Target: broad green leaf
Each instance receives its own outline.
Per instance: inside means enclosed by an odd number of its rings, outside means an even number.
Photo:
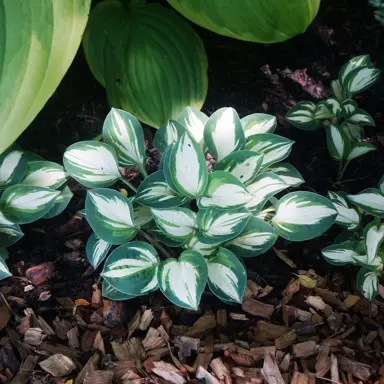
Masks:
[[[93,267],[95,269],[102,263],[107,256],[112,246],[112,245],[101,239],[93,232],[88,239],[86,245],[86,252],[87,258],[89,262]]]
[[[146,161],[146,155],[145,150],[143,129],[139,121],[131,114],[120,109],[112,108],[104,121],[102,133],[105,142],[109,144],[115,149],[120,165],[125,166],[136,166],[145,171]]]
[[[319,121],[315,120],[314,116],[316,109],[316,104],[312,102],[304,101],[305,102],[300,102],[290,109],[286,115],[286,119],[290,124],[299,129],[311,131],[317,130],[322,127]]]
[[[336,218],[335,223],[341,225],[345,227],[349,230],[353,230],[359,227],[361,219],[361,217],[359,213],[355,209],[347,207],[339,202],[338,200],[334,200],[330,199],[338,213],[337,217]]]
[[[24,177],[21,182],[21,184],[26,185],[37,186],[49,188],[56,189],[60,187],[67,181],[68,175],[65,171],[63,167],[53,162],[43,161],[35,161],[29,163],[27,171]]]
[[[338,117],[340,116],[342,112],[342,108],[340,102],[336,99],[331,97],[331,98],[326,99],[324,102],[325,106],[331,111],[334,116]]]
[[[346,77],[344,81],[344,87],[345,91],[351,94],[356,94],[363,91],[368,88],[376,82],[379,78],[381,73],[380,69],[375,68],[371,68],[365,67],[367,68],[358,68],[351,71]]]
[[[272,247],[277,240],[278,236],[274,228],[263,220],[256,217],[251,217],[240,235],[225,244],[225,248],[227,248],[233,252],[238,256],[247,258],[257,256],[263,254]]]
[[[0,208],[4,216],[9,220],[17,224],[25,224],[33,222],[45,216],[53,206],[61,191],[56,191],[52,189],[42,187],[26,186],[19,184],[17,184],[6,189],[2,195],[0,201]]]
[[[335,80],[331,81],[331,89],[334,96],[341,102],[344,98],[344,93],[340,80]]]
[[[313,115],[314,120],[322,120],[329,119],[333,117],[333,114],[325,102],[319,102],[316,106],[316,108]]]
[[[43,218],[46,219],[50,219],[59,215],[66,209],[71,200],[73,196],[73,194],[68,186],[64,186],[59,189],[60,193],[60,194],[56,199],[51,209],[45,214]]]
[[[152,209],[152,214],[155,221],[160,230],[162,230],[164,234],[168,236],[172,239],[179,241],[184,241],[193,236],[197,228],[197,224],[196,213],[186,208],[173,208],[171,209],[164,209],[160,210],[156,209]]]
[[[361,69],[367,67],[371,64],[370,56],[368,55],[360,55],[362,56],[358,56],[351,59],[340,69],[339,74],[339,81],[344,87],[345,89],[345,81],[347,76],[353,71],[357,69]]]
[[[133,219],[133,208],[130,200],[120,193],[114,190],[102,188],[87,191],[85,207],[86,209],[86,217],[88,222],[98,237],[113,245],[117,245],[125,243],[131,240],[136,234],[136,228]]]
[[[176,207],[182,205],[189,199],[185,197],[175,193],[172,189],[170,189],[166,181],[164,176],[163,171],[157,171],[146,178],[141,184],[138,189],[135,201],[142,205],[152,208],[163,209]]]
[[[240,181],[246,186],[254,180],[258,173],[261,167],[263,160],[263,155],[253,151],[239,150],[241,151],[234,152],[225,157],[225,158],[215,165],[215,170],[219,170],[228,172],[235,176]]]
[[[267,133],[265,134],[261,134],[250,136],[247,141],[246,148],[247,149],[264,155],[263,160],[262,168],[266,168],[273,164],[281,161],[288,157],[291,151],[294,142],[281,136],[273,134]]]
[[[134,217],[133,222],[134,220],[135,227],[140,228],[144,226],[153,220],[152,214],[150,209],[148,207],[139,205],[134,203],[133,204],[133,211]]]
[[[24,236],[24,235],[19,226],[19,225],[15,224],[9,220],[0,212],[0,249],[2,248],[6,248],[10,246],[15,243]]]
[[[357,143],[353,143],[352,148],[349,153],[347,157],[347,161],[350,161],[365,154],[373,151],[377,149],[376,148],[375,146],[369,143],[365,142],[359,142]]]
[[[208,285],[210,289],[218,298],[223,299],[227,302],[240,303],[241,305],[246,285],[247,279],[247,275],[245,267],[235,255],[234,253],[224,248],[220,248],[217,254],[211,257],[207,260],[208,266]]]
[[[257,134],[266,133],[273,133],[277,125],[277,121],[276,117],[268,114],[262,113],[255,113],[244,117],[241,120],[241,122],[246,138],[253,135]]]
[[[180,247],[183,245],[184,241],[177,241],[172,239],[165,235],[163,231],[156,227],[154,227],[150,229],[149,228],[148,233],[154,236],[156,240],[172,248]]]
[[[358,274],[356,283],[358,291],[368,300],[371,301],[378,295],[379,283],[380,275],[377,271],[373,271],[369,269],[365,268],[361,268]]]
[[[102,296],[106,298],[111,300],[116,301],[128,300],[133,298],[137,296],[135,295],[130,295],[122,292],[118,290],[111,285],[110,285],[106,279],[104,279],[102,285]]]
[[[232,239],[240,234],[246,225],[251,214],[246,209],[225,210],[215,208],[200,209],[197,215],[197,222],[199,230],[198,238],[205,243],[212,244],[223,242]]]
[[[289,163],[281,162],[282,163],[274,164],[267,169],[266,168],[266,172],[271,172],[276,175],[280,177],[288,186],[292,187],[300,185],[305,182],[298,170],[293,166]]]
[[[264,221],[270,221],[275,214],[276,211],[274,206],[272,205],[268,206],[265,207],[265,208],[256,214],[254,214],[254,217],[261,219]]]
[[[170,186],[174,185],[179,193],[187,197],[194,199],[202,195],[206,189],[208,177],[208,171],[206,165],[205,157],[200,147],[188,133],[184,133],[174,145],[169,155],[168,164],[164,164],[164,168],[163,170],[166,181]]]
[[[200,208],[214,207],[221,208],[239,208],[244,206],[252,197],[248,192],[246,188],[236,177],[229,173],[224,171],[216,171],[208,175],[208,184],[203,196],[197,201]]]
[[[218,161],[220,161],[233,152],[244,149],[245,143],[245,137],[242,125],[237,112],[232,108],[221,108],[211,115],[205,126],[204,133],[204,139],[208,149]]]
[[[378,187],[383,194],[384,194],[384,175],[379,182]]]
[[[359,208],[374,216],[384,217],[384,193],[377,189],[372,188],[368,188],[357,194],[353,195],[347,195],[348,200],[353,204]]]
[[[195,108],[190,107],[186,107],[179,116],[178,121],[187,129],[190,134],[195,140],[202,147],[204,143],[204,128],[208,120],[208,116],[202,112]]]
[[[324,197],[311,192],[292,192],[280,199],[276,207],[276,213],[271,222],[278,234],[285,239],[292,241],[302,241],[312,239],[317,237],[324,233],[334,223],[337,213],[331,201]]]
[[[366,226],[364,230],[364,242],[366,250],[367,260],[367,264],[371,264],[376,257],[379,249],[384,240],[384,224],[379,225],[374,222]]]
[[[157,269],[160,261],[156,251],[150,244],[139,241],[134,241],[127,244],[121,245],[112,252],[106,261],[101,275],[106,279],[108,283],[121,292],[136,296],[143,295],[157,288],[158,283],[157,278]]]
[[[351,145],[349,141],[347,136],[345,135],[343,130],[339,127],[335,125],[331,124],[327,129],[327,145],[330,156],[335,160],[341,160],[346,158],[350,150]]]
[[[185,243],[183,245],[184,248],[196,251],[202,255],[205,256],[209,256],[216,253],[218,249],[222,243],[215,243],[213,244],[204,242],[200,237],[196,236],[194,236]]]
[[[382,271],[384,266],[382,258],[378,256],[375,257],[371,260],[369,260],[367,255],[358,255],[353,257],[356,263],[362,267],[375,271]]]
[[[154,139],[153,143],[154,147],[158,149],[163,154],[167,148],[170,144],[174,143],[185,133],[186,129],[180,122],[173,120],[167,120],[167,122],[160,127],[156,133]]]
[[[64,154],[63,161],[66,171],[76,180],[80,183],[89,188],[106,187],[113,185],[121,176],[118,165],[117,157],[114,149],[109,144],[93,141],[82,141],[74,144],[68,147]]]
[[[189,309],[197,310],[200,300],[202,294],[206,285],[208,277],[208,270],[207,263],[202,255],[195,251],[187,250],[182,253],[178,259],[169,258],[161,263],[158,269],[158,278],[159,288],[168,299],[174,304],[181,307]]]
[[[375,122],[373,118],[369,113],[362,109],[356,109],[354,112],[348,115],[347,120],[350,123],[359,125],[364,126],[375,126]]]
[[[351,141],[356,141],[361,142],[364,137],[364,129],[362,126],[355,124],[350,123],[346,120],[341,126],[341,128],[347,136]]]
[[[355,257],[361,255],[359,247],[360,242],[356,241],[347,241],[342,243],[329,246],[323,249],[322,252],[323,257],[325,258],[327,262],[333,265],[337,265],[356,264]]]
[[[7,254],[3,254],[2,250],[0,248],[0,280],[2,280],[12,275],[7,266],[5,262],[4,258],[6,255]]]
[[[19,150],[14,150],[14,151],[3,153],[5,154],[0,155],[0,190],[5,187],[19,183],[23,177],[28,167],[28,163],[23,156],[23,152]]]
[[[263,208],[265,204],[271,197],[285,189],[289,187],[282,178],[273,173],[269,172],[264,172],[256,177],[253,183],[247,187],[248,192],[252,195],[252,199],[244,205],[248,210],[255,214],[259,212]]]
[[[341,106],[342,106],[342,115],[343,117],[347,117],[352,115],[358,110],[358,106],[356,102],[355,101],[351,99],[348,99],[344,101]]]
[[[46,161],[46,159],[45,159],[39,155],[36,154],[36,153],[28,151],[25,151],[23,155],[23,157],[29,162],[27,163],[38,161]]]

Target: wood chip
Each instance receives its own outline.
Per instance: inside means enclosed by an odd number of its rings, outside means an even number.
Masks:
[[[227,324],[227,313],[226,309],[218,309],[216,313],[216,319],[217,327],[226,328]]]
[[[158,330],[152,327],[148,330],[146,337],[142,342],[143,347],[146,351],[158,348],[163,347],[167,344],[163,338]]]
[[[199,379],[203,380],[208,384],[221,384],[216,378],[205,369],[201,366],[197,369],[196,376],[196,378]]]
[[[141,317],[141,319],[139,325],[139,329],[144,331],[147,330],[154,317],[151,309],[146,309],[148,310],[145,310]]]
[[[140,310],[137,310],[135,314],[131,320],[128,325],[128,340],[131,336],[139,326],[141,317],[141,314]]]
[[[258,321],[255,327],[252,327],[253,332],[254,330],[255,341],[261,341],[268,340],[273,341],[278,338],[282,336],[288,332],[288,328],[284,326],[278,325],[273,324],[265,321]]]
[[[24,384],[28,382],[33,373],[33,371],[39,359],[39,356],[35,356],[29,355],[26,359],[21,366],[19,371],[12,381],[11,384]]]
[[[100,352],[102,356],[104,356],[106,352],[105,351],[104,341],[103,339],[100,331],[98,331],[94,339],[94,342],[92,348],[93,351],[98,351]]]
[[[340,381],[339,375],[338,362],[337,357],[333,354],[331,354],[331,380],[335,383],[341,382]]]
[[[350,373],[357,378],[365,382],[369,379],[372,373],[373,373],[370,366],[351,359],[341,355],[339,356],[338,357],[338,363],[341,369],[345,372]]]
[[[280,370],[283,372],[288,372],[289,370],[291,359],[291,355],[292,354],[289,353],[285,354],[279,366]]]
[[[46,263],[35,266],[28,269],[27,268],[26,274],[26,278],[31,281],[33,285],[40,285],[46,282],[51,279],[53,274],[54,268],[54,264],[51,262],[47,263]]]
[[[164,379],[167,383],[176,384],[182,384],[187,383],[185,379],[177,368],[170,364],[162,361],[155,361],[153,362],[154,368],[152,368],[152,372]]]
[[[325,351],[321,352],[317,355],[316,362],[315,366],[316,376],[321,377],[325,377],[326,374],[330,371],[331,367],[331,359]]]
[[[111,344],[114,354],[118,360],[122,361],[126,360],[130,360],[132,357],[129,350],[129,345],[127,341],[120,343],[113,341],[112,340]]]
[[[275,345],[277,349],[283,349],[288,347],[292,345],[296,342],[297,335],[295,330],[291,330],[293,331],[288,332],[283,335],[279,337],[275,340]]]
[[[294,344],[292,347],[292,352],[295,358],[306,358],[317,353],[317,345],[316,341],[312,340],[310,340],[302,343]]]
[[[72,359],[62,354],[55,354],[39,363],[40,367],[45,371],[55,377],[61,377],[65,376],[69,374],[76,369],[76,366]]]
[[[310,383],[309,379],[309,375],[305,373],[301,373],[297,371],[295,372],[294,372],[290,383],[293,384],[308,384]]]
[[[64,340],[66,340],[68,331],[72,328],[72,324],[69,321],[60,319],[57,317],[53,322],[53,328],[55,332],[59,339]]]
[[[232,382],[230,373],[228,369],[224,364],[221,358],[217,358],[213,360],[212,360],[210,364],[210,366],[212,369],[214,373],[218,378],[220,380],[227,384],[228,382],[228,384]]]
[[[303,310],[295,307],[285,305],[284,307],[288,315],[292,317],[296,320],[296,319],[302,321],[310,321],[312,317],[312,313],[308,311]]]
[[[74,348],[80,348],[79,335],[78,327],[76,326],[72,328],[67,332],[68,343],[69,347]]]
[[[264,356],[265,354],[269,354],[274,355],[276,352],[276,347],[274,346],[268,346],[264,347],[259,347],[251,348],[250,351],[251,356]]]
[[[211,332],[216,326],[216,320],[214,315],[212,314],[206,314],[208,315],[204,315],[197,320],[193,325],[185,334],[185,336],[187,336],[195,338],[201,338]]]
[[[173,324],[172,320],[171,320],[166,311],[162,311],[160,318],[161,323],[168,334],[170,334],[171,328]]]
[[[308,296],[305,300],[306,303],[310,306],[318,310],[323,311],[326,309],[327,305],[320,296]]]
[[[106,371],[95,370],[94,371],[88,372],[85,376],[83,383],[86,384],[112,384],[114,375],[113,371],[104,370]]]
[[[96,353],[90,357],[86,364],[80,372],[75,379],[73,384],[82,384],[86,375],[90,372],[94,371],[95,370],[95,366],[99,363],[100,358],[98,353]]]
[[[285,382],[281,374],[278,366],[275,359],[271,354],[267,353],[265,356],[263,366],[261,373],[264,379],[267,383],[274,384],[285,384]]]
[[[360,296],[352,295],[348,295],[345,299],[343,303],[345,307],[345,308],[349,309],[354,307],[359,301],[360,300]]]
[[[82,336],[80,346],[81,344],[81,349],[83,352],[87,352],[90,351],[94,343],[95,338],[97,333],[97,331],[94,331],[86,330]]]
[[[264,303],[257,300],[252,299],[248,299],[243,301],[242,306],[243,311],[249,313],[254,316],[257,316],[265,318],[270,318],[272,315],[274,311],[274,306],[269,304]]]
[[[180,339],[180,344],[183,345],[188,345],[189,349],[194,351],[198,351],[200,347],[200,345],[201,339],[193,338],[186,336],[181,336]]]
[[[249,319],[245,314],[241,313],[229,313],[229,317],[233,320],[240,321],[248,321]]]
[[[168,342],[170,339],[169,335],[163,326],[164,325],[160,325],[157,329],[157,330],[165,342]]]
[[[24,342],[28,343],[30,345],[37,346],[41,345],[43,341],[46,336],[41,328],[29,328],[26,332],[24,336]]]

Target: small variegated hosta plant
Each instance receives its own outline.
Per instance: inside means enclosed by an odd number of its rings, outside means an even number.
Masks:
[[[72,197],[72,193],[66,184],[68,175],[61,165],[47,161],[32,153],[16,149],[11,149],[0,155],[0,280],[11,275],[4,261],[8,255],[7,248],[15,243],[24,235],[20,228],[20,224],[27,224],[43,218],[47,219],[55,217],[64,211]]]
[[[339,265],[353,264],[361,267],[357,277],[357,288],[362,295],[369,300],[373,300],[377,296],[379,283],[383,273],[384,253],[384,223],[382,219],[384,216],[384,176],[380,182],[378,188],[370,188],[354,195],[348,195],[342,192],[329,192],[328,196],[339,213],[335,221],[346,228],[349,232],[342,233],[334,245],[328,247],[322,250],[323,257],[330,263],[335,265]],[[362,212],[366,217],[371,219],[365,227],[361,224],[362,220]]]
[[[186,108],[177,121],[168,121],[158,130],[154,139],[154,145],[162,154],[160,169],[148,176],[145,169],[146,157],[142,128],[136,118],[123,110],[112,109],[103,125],[103,142],[89,141],[76,143],[68,148],[64,155],[64,164],[67,172],[82,184],[93,189],[88,190],[85,205],[85,216],[94,232],[87,241],[86,252],[90,263],[96,268],[106,259],[102,272],[104,296],[117,300],[143,295],[159,288],[170,301],[182,307],[196,309],[206,285],[221,300],[231,303],[241,303],[246,284],[246,271],[242,258],[254,257],[264,253],[273,246],[279,235],[288,240],[301,241],[319,236],[333,224],[338,212],[327,198],[308,192],[291,192],[278,200],[273,197],[285,189],[301,184],[303,180],[297,170],[288,163],[281,162],[289,155],[294,142],[272,133],[276,125],[275,117],[263,114],[254,114],[240,119],[233,108],[221,108],[209,117],[193,108]],[[118,180],[125,182],[120,167],[138,166],[144,179],[137,190],[131,184],[134,194],[129,198],[117,190],[105,188],[115,185]],[[216,163],[207,165],[206,152],[214,156]],[[114,245],[119,246],[108,254]]]
[[[306,101],[297,103],[286,115],[286,119],[295,127],[304,130],[313,131],[325,127],[327,134],[327,145],[330,155],[334,160],[339,161],[339,170],[338,177],[340,181],[348,165],[352,160],[376,149],[374,145],[364,141],[364,126],[375,126],[374,120],[368,112],[358,107],[353,97],[374,84],[379,78],[381,71],[373,66],[368,55],[353,58],[344,65],[339,72],[338,79],[331,82],[332,97],[317,103]]]
[[[384,26],[384,0],[369,0],[369,4],[377,10],[374,11],[374,15],[377,20]]]

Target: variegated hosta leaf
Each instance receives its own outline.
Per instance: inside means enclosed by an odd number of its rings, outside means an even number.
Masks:
[[[108,187],[115,183],[121,176],[118,166],[118,161],[114,148],[105,143],[94,141],[82,141],[74,144],[67,148],[64,154],[63,162],[66,170],[72,177],[80,183],[89,188],[102,187]]]
[[[293,166],[289,163],[281,162],[282,163],[274,164],[267,169],[266,168],[266,172],[271,172],[280,177],[287,185],[291,187],[300,185],[305,182],[298,170]]]
[[[2,248],[6,248],[15,243],[21,238],[22,238],[24,234],[22,232],[19,226],[10,221],[0,212],[0,249]]]
[[[101,239],[93,232],[88,239],[86,245],[86,252],[87,258],[89,262],[95,270],[102,262],[107,256],[112,246],[112,245]]]
[[[328,199],[337,201],[337,202],[346,208],[350,207],[349,206],[346,197],[346,193],[345,193],[341,191],[337,192],[333,191],[328,191],[327,194]]]
[[[374,68],[370,68],[367,67],[363,68],[358,68],[351,71],[345,78],[344,83],[344,90],[350,94],[356,94],[363,91],[368,88],[376,82],[379,78],[381,73],[380,69]]]
[[[341,128],[347,136],[351,141],[356,141],[361,142],[364,137],[364,129],[362,126],[355,124],[350,123],[346,121],[341,125]]]
[[[103,188],[98,188],[87,192],[85,207],[86,209],[86,217],[88,222],[98,237],[111,244],[117,245],[125,243],[131,240],[136,234],[136,228],[133,219],[133,209],[131,201],[123,195],[115,190]]]
[[[180,241],[174,240],[165,235],[160,229],[154,226],[155,227],[148,229],[148,233],[155,237],[155,239],[169,247],[180,247],[183,245],[184,241]]]
[[[264,253],[272,247],[277,240],[278,236],[274,228],[263,220],[252,216],[243,230],[240,235],[225,244],[225,247],[234,252],[237,256],[244,257],[252,257],[260,255]]]
[[[339,74],[339,80],[342,85],[345,86],[345,80],[348,75],[353,71],[357,69],[361,69],[367,67],[371,64],[370,56],[368,55],[361,55],[355,57],[351,59],[340,69]]]
[[[245,206],[248,210],[255,214],[259,212],[263,208],[265,204],[271,197],[285,189],[289,187],[282,178],[273,173],[269,172],[264,172],[256,177],[253,183],[247,187],[248,192],[252,195],[252,198]]]
[[[213,244],[204,242],[198,236],[194,236],[185,243],[183,245],[184,248],[196,251],[202,255],[205,256],[209,256],[215,254],[222,243],[215,243]]]
[[[0,249],[0,280],[2,280],[12,275],[9,270],[5,262],[4,257],[5,259],[7,255]]]
[[[366,226],[364,233],[364,240],[366,250],[367,260],[367,264],[371,264],[376,257],[379,249],[384,240],[384,224],[381,225],[374,222]]]
[[[347,161],[350,161],[365,154],[373,151],[377,149],[376,148],[375,146],[369,143],[365,142],[355,142],[353,143],[352,144],[352,148],[348,154],[347,159]]]
[[[304,130],[312,131],[321,128],[320,122],[314,119],[314,116],[316,108],[316,104],[312,102],[304,101],[305,102],[300,102],[290,109],[286,116],[287,121],[295,127]]]
[[[7,188],[1,197],[0,202],[1,211],[6,218],[16,224],[25,224],[33,222],[45,216],[53,206],[57,197],[60,195],[60,191],[42,187],[28,186],[18,184]]]
[[[334,206],[338,213],[335,222],[336,223],[345,227],[349,230],[353,230],[355,229],[360,225],[361,217],[360,215],[355,209],[347,207],[339,202],[338,200],[331,200]]]
[[[142,205],[152,208],[163,209],[176,207],[182,205],[189,199],[185,197],[175,193],[169,186],[166,181],[164,176],[163,171],[158,171],[145,178],[145,179],[141,184],[138,189],[135,201]]]
[[[154,139],[153,143],[154,147],[158,149],[162,154],[170,144],[174,143],[185,133],[186,129],[179,121],[169,120],[159,128],[156,133]]]
[[[26,171],[28,166],[28,162],[23,156],[23,152],[19,150],[15,150],[10,152],[6,152],[0,155],[0,190],[5,187],[19,183],[23,177]]]
[[[241,233],[248,221],[250,214],[247,210],[243,209],[228,210],[224,210],[216,208],[200,209],[197,215],[197,222],[199,230],[198,238],[205,243],[209,243],[213,244],[226,241],[232,239]]]
[[[37,186],[49,188],[56,189],[60,187],[67,181],[68,175],[65,171],[63,167],[53,162],[43,161],[37,161],[28,163],[28,168],[26,174],[20,184],[26,185]]]
[[[180,307],[197,310],[200,299],[206,285],[208,277],[208,270],[207,263],[202,255],[195,251],[188,250],[183,252],[178,259],[169,258],[161,263],[158,269],[158,276],[159,288],[168,299],[174,304]]]
[[[360,244],[358,241],[347,241],[342,243],[332,245],[327,247],[322,250],[322,254],[328,263],[335,265],[356,264],[355,257],[362,255],[359,248]]]
[[[232,153],[215,165],[215,170],[220,170],[225,171],[230,173],[239,179],[245,186],[249,184],[254,180],[258,173],[261,167],[263,160],[263,155],[252,151],[241,150]]]
[[[325,100],[324,103],[334,116],[338,117],[340,116],[342,112],[342,108],[340,103],[336,98],[332,98],[332,97]]]
[[[355,101],[351,99],[348,99],[344,101],[341,106],[342,108],[342,117],[347,117],[352,115],[358,110],[358,106],[356,102]]]
[[[343,101],[344,97],[344,93],[340,80],[334,80],[332,81],[331,82],[331,88],[332,92],[336,99],[338,99],[340,102]]]
[[[197,228],[197,224],[196,213],[186,208],[174,208],[170,209],[164,209],[160,210],[156,209],[152,209],[152,214],[156,223],[160,230],[162,230],[164,234],[175,240],[184,241],[191,237],[195,234]]]
[[[130,295],[122,292],[118,290],[108,283],[106,279],[104,279],[102,285],[102,296],[106,298],[115,301],[129,300],[137,296],[135,295]]]
[[[262,113],[255,113],[244,117],[241,120],[241,122],[246,139],[247,138],[252,135],[264,133],[273,133],[277,125],[277,121],[276,117],[268,114]]]
[[[363,126],[375,126],[375,122],[373,118],[369,113],[362,109],[356,109],[353,113],[349,114],[347,118],[347,121],[353,124],[355,124]]]
[[[384,193],[377,189],[372,188],[368,188],[357,194],[353,195],[347,195],[348,200],[353,204],[359,208],[374,216],[384,217]]]
[[[50,219],[59,215],[66,209],[71,200],[73,196],[73,194],[68,186],[64,186],[59,189],[60,193],[60,194],[56,199],[51,209],[45,214],[43,218],[46,219]]]
[[[382,271],[384,266],[382,258],[379,256],[377,256],[371,260],[368,260],[368,256],[366,255],[357,255],[359,256],[354,256],[355,262],[362,267],[372,270],[378,271]]]
[[[136,296],[144,295],[156,289],[158,285],[157,276],[157,271],[160,260],[155,249],[150,244],[139,241],[134,241],[127,244],[121,245],[112,252],[106,261],[101,275],[106,279],[108,283],[121,292]]]
[[[219,298],[227,302],[242,303],[242,299],[244,294],[247,280],[247,275],[245,267],[235,255],[234,253],[224,248],[220,248],[217,254],[211,257],[207,260],[208,266],[208,285],[211,291]]]
[[[384,194],[384,175],[379,182],[378,187],[383,194]]]
[[[206,189],[208,178],[208,171],[206,165],[205,157],[200,147],[188,133],[184,133],[174,145],[169,155],[167,164],[164,163],[164,167],[163,172],[168,184],[172,187],[172,183],[180,194],[193,199],[202,195]]]
[[[205,126],[204,133],[204,139],[208,149],[218,161],[220,161],[231,153],[245,148],[245,137],[242,125],[237,112],[232,108],[221,108],[211,115]]]
[[[109,144],[115,149],[119,162],[123,166],[136,166],[145,171],[146,161],[146,157],[143,130],[141,124],[134,116],[127,112],[120,109],[112,108],[108,114],[104,122],[102,131],[105,142]]]
[[[331,157],[335,160],[341,160],[346,158],[350,150],[351,145],[349,141],[347,136],[345,135],[343,130],[339,127],[335,125],[331,124],[327,129],[327,146]]]
[[[285,239],[293,241],[303,241],[318,237],[326,231],[334,223],[337,213],[331,201],[324,197],[311,192],[292,192],[280,199],[276,207],[276,215],[272,218],[271,223],[275,228],[278,234]]]
[[[151,210],[147,207],[139,205],[134,203],[133,206],[134,221],[135,227],[140,228],[144,226],[153,220],[152,214]]]
[[[254,214],[254,217],[259,218],[265,221],[270,221],[275,214],[275,209],[274,205],[270,205],[268,206],[267,206],[257,214]]]
[[[316,106],[316,108],[313,116],[314,120],[320,120],[329,119],[333,117],[333,115],[331,111],[325,102],[319,102]]]
[[[248,192],[245,186],[234,176],[228,172],[222,171],[216,171],[208,175],[208,184],[203,196],[197,201],[200,208],[214,207],[221,208],[239,208],[244,206],[252,197]]]
[[[178,121],[184,126],[199,145],[203,148],[204,142],[204,129],[206,124],[208,120],[208,116],[199,110],[192,107],[186,107],[182,112],[179,117]]]
[[[371,301],[378,295],[380,272],[372,270],[365,268],[361,268],[358,274],[356,283],[358,291],[368,300]]]
[[[267,133],[265,134],[261,134],[250,136],[247,141],[246,148],[247,149],[264,155],[263,160],[262,168],[266,168],[273,164],[281,161],[288,157],[291,151],[294,142],[281,136],[273,134]]]

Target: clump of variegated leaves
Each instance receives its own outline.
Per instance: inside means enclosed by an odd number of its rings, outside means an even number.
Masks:
[[[353,100],[354,96],[370,87],[379,79],[381,71],[373,66],[368,55],[353,58],[343,66],[339,72],[338,79],[331,82],[333,96],[317,103],[306,101],[297,103],[287,114],[286,118],[293,126],[304,130],[313,131],[325,127],[327,134],[327,146],[331,157],[339,162],[339,170],[338,179],[341,179],[348,165],[352,160],[376,149],[374,145],[364,141],[364,126],[375,126],[374,120],[368,112],[358,107],[357,103]]]
[[[254,114],[240,119],[233,108],[221,108],[209,117],[197,110],[187,107],[177,121],[169,121],[157,131],[153,144],[162,154],[160,169],[148,176],[146,172],[146,157],[142,127],[133,115],[118,109],[112,109],[102,126],[104,142],[90,141],[76,143],[68,148],[64,155],[64,165],[68,173],[85,186],[92,188],[86,195],[85,216],[94,232],[89,239],[86,248],[89,261],[96,268],[104,261],[113,245],[119,245],[106,259],[103,269],[103,295],[112,299],[126,299],[146,294],[159,288],[170,301],[182,307],[196,309],[207,283],[213,293],[225,302],[241,302],[246,284],[246,269],[241,258],[253,257],[264,253],[273,246],[279,235],[288,240],[301,241],[319,236],[333,224],[337,213],[332,203],[326,198],[310,192],[292,192],[278,200],[273,196],[286,189],[301,184],[304,180],[292,165],[282,162],[290,153],[293,141],[272,133],[277,125],[275,117],[264,114]],[[118,181],[126,182],[119,167],[137,166],[145,178],[137,190],[129,184],[136,194],[129,198],[117,190],[104,188],[114,185]],[[207,151],[214,156],[213,172],[209,173],[205,155]],[[170,257],[169,247],[180,247],[174,252],[179,259]],[[131,241],[136,237],[146,241]]]
[[[357,277],[357,288],[362,295],[369,300],[373,300],[377,296],[378,292],[379,281],[382,276],[384,257],[384,223],[381,221],[384,216],[384,175],[377,188],[368,188],[357,194],[353,195],[348,195],[342,192],[329,192],[328,197],[333,203],[338,212],[336,222],[347,229],[341,234],[333,245],[323,249],[322,253],[324,257],[329,263],[340,266],[340,265],[353,264],[361,267]],[[362,224],[361,212],[371,221],[364,227]]]
[[[64,211],[72,197],[72,193],[66,184],[68,175],[61,165],[47,161],[32,153],[22,151],[18,149],[11,149],[0,155],[0,272],[0,280],[11,275],[4,261],[8,256],[7,248],[23,237],[20,225],[31,223],[42,218],[47,219],[55,217]]]
[[[383,25],[384,25],[384,0],[369,0],[369,4],[377,10],[374,11],[374,15],[377,20]]]

